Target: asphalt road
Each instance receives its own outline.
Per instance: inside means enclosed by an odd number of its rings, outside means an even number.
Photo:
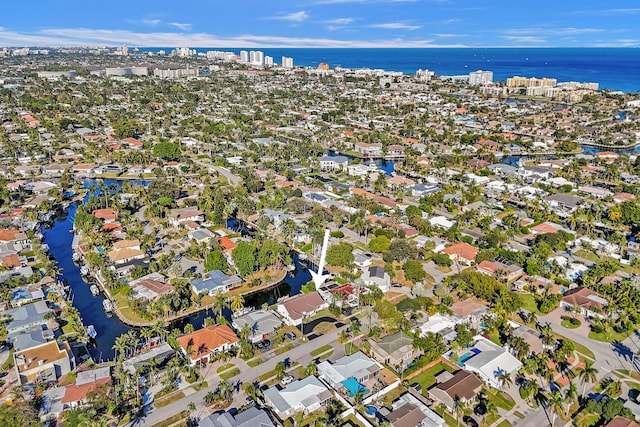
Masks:
[[[274,369],[277,363],[286,359],[292,364],[296,362],[304,366],[314,359],[310,354],[312,350],[331,343],[334,347],[332,358],[341,356],[344,350],[341,346],[337,346],[337,338],[340,333],[347,325],[341,327],[295,347],[289,351],[280,355],[275,355],[254,368],[249,368],[244,365],[239,367],[242,372],[228,381],[233,384],[240,382],[240,384],[257,381],[260,376]],[[210,391],[215,389],[220,379],[212,369],[207,377],[208,387],[196,392],[189,388],[185,389],[185,397],[160,408],[154,408],[152,404],[147,407],[145,415],[128,424],[130,426],[151,426],[168,418],[186,409],[189,402],[195,403],[197,410],[205,414],[203,397]]]
[[[201,166],[209,169],[209,171],[214,171],[224,176],[232,186],[236,186],[243,181],[241,177],[234,174],[228,169],[223,167],[213,165],[203,162],[199,160],[194,160],[194,164],[195,163]]]

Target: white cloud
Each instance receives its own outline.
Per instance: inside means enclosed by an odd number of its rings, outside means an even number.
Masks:
[[[143,19],[141,22],[146,25],[152,26],[156,26],[160,24],[162,20],[158,19]]]
[[[503,36],[504,39],[509,41],[513,43],[521,45],[522,44],[530,45],[532,44],[537,45],[541,45],[546,43],[546,39],[542,37],[536,36],[524,36],[526,35],[519,36],[513,35],[515,36]]]
[[[117,46],[123,44],[142,47],[191,46],[223,46],[231,48],[268,48],[272,47],[285,48],[305,47],[342,48],[410,47],[419,48],[446,47],[467,47],[460,44],[436,44],[432,39],[414,40],[406,40],[401,38],[370,40],[342,40],[327,38],[303,38],[256,35],[242,35],[235,37],[226,38],[204,33],[193,33],[159,32],[146,33],[123,30],[114,30],[79,28],[72,28],[47,29],[32,33],[19,33],[0,28],[0,45],[11,46],[46,46],[50,47],[65,46],[81,46],[98,45]]]
[[[412,31],[421,28],[421,26],[415,25],[411,25],[399,22],[390,22],[392,23],[372,24],[367,27],[373,28],[386,29],[401,29],[408,30]]]
[[[173,22],[168,24],[184,31],[191,31],[192,25],[193,24],[187,23],[181,23]]]
[[[573,12],[573,14],[586,15],[604,16],[619,15],[631,15],[640,14],[640,8],[613,8],[611,9],[587,10],[578,10]]]
[[[352,18],[338,18],[336,19],[335,19],[323,21],[324,23],[332,25],[347,25],[353,22],[355,20]]]
[[[274,17],[270,19],[289,21],[294,22],[302,22],[309,18],[309,14],[307,12],[303,11],[298,11],[300,12],[294,12],[286,15],[282,15]]]
[[[437,33],[432,35],[439,38],[449,38],[460,37],[464,37],[468,36],[467,34],[449,33]]]

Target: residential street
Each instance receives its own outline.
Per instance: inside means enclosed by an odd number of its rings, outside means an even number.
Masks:
[[[337,340],[341,331],[349,325],[345,324],[341,327],[295,347],[291,350],[281,355],[275,355],[254,368],[250,367],[240,359],[233,359],[232,362],[240,369],[240,373],[229,381],[233,384],[257,381],[261,375],[273,370],[278,362],[288,359],[291,364],[298,362],[302,367],[315,358],[309,354],[313,350],[328,344],[334,344],[334,352],[330,359],[336,359],[344,355],[343,345],[337,345]],[[151,426],[185,409],[189,402],[195,402],[197,410],[196,414],[201,417],[208,415],[208,409],[205,408],[203,399],[208,392],[215,389],[220,379],[214,369],[210,369],[206,378],[209,387],[195,392],[191,387],[184,388],[185,397],[160,408],[154,408],[152,404],[148,406],[146,415],[128,424],[130,426]]]

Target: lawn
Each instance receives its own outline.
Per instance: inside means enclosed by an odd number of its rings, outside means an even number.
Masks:
[[[208,385],[207,381],[203,381],[194,385],[193,384],[193,389],[197,391],[198,391],[207,387],[208,387]]]
[[[493,402],[498,408],[502,408],[508,411],[514,408],[515,403],[511,397],[505,393],[499,390],[495,389],[489,389],[485,394],[489,400]]]
[[[565,316],[562,320],[560,325],[568,329],[573,329],[578,328],[581,324],[580,320],[576,318],[568,317]]]
[[[322,322],[320,323],[314,327],[313,332],[314,333],[318,335],[322,335],[334,330],[337,329],[335,323],[329,322]]]
[[[491,414],[486,416],[486,420],[482,420],[481,423],[482,426],[490,426],[494,424],[497,420],[501,418],[501,415],[497,414]],[[506,420],[499,424],[501,425],[506,422],[507,423],[505,427],[507,426],[511,426],[511,424]]]
[[[444,405],[439,405],[439,406],[435,408],[435,412],[443,418],[447,424],[451,427],[459,427],[460,423],[447,411]]]
[[[555,338],[558,339],[566,340],[572,342],[576,351],[577,352],[586,357],[592,360],[595,360],[595,356],[593,352],[588,348],[585,346],[556,333],[552,333]]]
[[[498,424],[497,427],[512,427],[512,425],[508,420],[504,420]]]
[[[227,380],[239,374],[240,372],[239,368],[235,367],[232,369],[219,374],[219,377],[223,380]]]
[[[293,343],[289,343],[287,344],[282,346],[274,350],[275,354],[279,355],[284,353],[290,350],[294,347]]]
[[[188,411],[181,411],[180,413],[173,415],[170,417],[160,422],[155,424],[150,427],[165,427],[172,426],[173,424],[185,419],[188,417],[189,413]]]
[[[180,391],[154,402],[154,406],[157,408],[162,407],[179,400],[185,397],[185,396],[184,392]]]
[[[599,414],[580,414],[575,418],[574,422],[577,426],[584,427],[589,427],[594,426],[597,424],[601,417]]]
[[[538,309],[536,301],[534,295],[526,293],[526,294],[522,293],[518,294],[518,295],[523,305],[523,309],[529,312],[532,312],[538,315],[542,314]]]
[[[616,332],[612,330],[608,333],[597,333],[590,331],[588,335],[588,338],[598,341],[609,343],[619,341],[617,342],[621,342],[628,338],[632,331],[620,333]]]
[[[311,351],[310,354],[313,357],[319,356],[319,355],[329,351],[333,351],[333,347],[331,345],[327,344],[327,345],[322,346]]]
[[[252,368],[257,366],[263,362],[264,361],[260,358],[254,358],[254,359],[247,361],[247,365]]]
[[[590,251],[584,249],[580,249],[574,252],[575,256],[586,259],[593,262],[598,262],[600,259],[596,254]]]
[[[218,373],[231,369],[236,366],[235,365],[230,363],[228,364],[222,365],[216,369],[217,374]]]
[[[417,382],[421,385],[422,391],[425,396],[429,388],[436,384],[436,376],[444,371],[453,372],[453,368],[448,365],[441,362],[428,369],[416,376],[412,378],[409,382],[412,384]]]

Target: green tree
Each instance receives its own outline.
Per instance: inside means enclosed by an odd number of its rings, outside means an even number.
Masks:
[[[381,253],[386,251],[389,249],[391,242],[389,238],[383,235],[380,235],[370,240],[368,244],[368,248],[372,251],[377,253]]]
[[[405,274],[405,278],[415,283],[421,281],[426,277],[426,273],[423,267],[421,262],[416,260],[407,260],[403,265],[403,270]]]
[[[238,246],[232,250],[232,258],[240,276],[245,276],[254,272],[256,268],[256,253],[255,248],[252,243],[243,241],[238,244]]]
[[[204,263],[205,271],[220,270],[225,270],[229,267],[226,259],[224,255],[219,251],[215,250],[208,253]]]
[[[326,258],[326,262],[330,265],[348,267],[353,263],[354,259],[353,250],[353,246],[348,243],[339,243],[333,245],[328,248]]]
[[[165,142],[160,142],[153,146],[153,155],[164,160],[171,161],[179,160],[181,155],[181,151],[179,143]]]

